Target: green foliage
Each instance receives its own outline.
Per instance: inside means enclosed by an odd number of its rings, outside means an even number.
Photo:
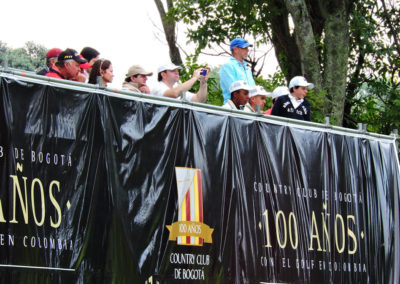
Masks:
[[[236,0],[202,0],[198,1],[186,0],[178,0],[174,2],[174,9],[170,9],[170,14],[175,17],[177,22],[181,20],[189,27],[188,32],[188,36],[191,40],[195,40],[198,44],[198,52],[206,47],[211,47],[211,43],[222,43],[231,38],[248,35],[256,36],[263,35],[259,42],[265,42],[266,38],[264,32],[267,28],[268,24],[267,18],[271,11],[268,7],[267,1],[257,0],[240,1]]]
[[[307,99],[310,103],[311,107],[311,117],[313,122],[325,123],[324,122],[324,121],[330,102],[326,95],[326,91],[322,91],[316,92],[312,89],[308,91],[307,95]],[[337,124],[337,122],[331,120],[331,124]]]
[[[272,92],[275,88],[279,86],[283,86],[287,85],[285,77],[285,74],[279,70],[275,70],[277,71],[273,74],[267,75],[269,76],[265,79],[261,76],[255,78],[256,85],[260,85],[264,87],[265,89],[266,90]]]
[[[367,123],[369,131],[384,133],[388,134],[395,128],[399,127],[398,123],[399,119],[398,113],[399,85],[398,81],[400,68],[399,52],[400,48],[398,40],[398,32],[400,28],[399,13],[400,15],[399,5],[389,6],[387,2],[385,6],[381,2],[378,6],[376,1],[367,0],[357,2],[354,10],[351,15],[350,37],[351,47],[351,52],[349,58],[349,83],[347,87],[347,102],[351,107],[347,117],[347,126],[356,127],[356,122]]]
[[[25,43],[24,47],[20,48],[12,49],[7,47],[5,43],[0,42],[0,61],[4,64],[7,60],[7,66],[28,71],[37,71],[40,69],[45,67],[46,63],[46,56],[47,48],[39,44],[29,41]]]
[[[353,108],[352,110],[358,122],[367,124],[368,131],[389,134],[395,129],[400,129],[400,88],[398,83],[394,85],[385,79],[376,79],[364,85],[364,86],[359,93]]]

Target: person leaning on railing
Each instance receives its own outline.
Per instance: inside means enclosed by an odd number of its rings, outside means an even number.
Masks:
[[[45,76],[54,78],[70,80],[76,78],[80,71],[80,64],[88,62],[84,59],[73,49],[69,48],[59,54],[57,61],[49,70],[49,71]]]
[[[249,91],[253,88],[248,85],[246,81],[240,80],[239,80],[232,83],[229,88],[230,95],[230,99],[221,107],[228,109],[237,110],[243,110],[245,105],[248,103],[249,99]]]
[[[289,88],[290,94],[286,95],[280,96],[274,104],[271,114],[272,115],[280,116],[300,120],[311,121],[311,113],[310,104],[305,97],[309,89],[314,88],[314,84],[308,82],[303,76],[297,76],[292,78],[289,84]]]
[[[105,87],[106,87],[108,83],[112,83],[114,75],[113,72],[113,68],[112,64],[110,60],[103,59],[99,59],[93,64],[91,72],[89,76],[89,78],[88,83],[93,84],[101,83],[100,84]],[[98,80],[98,78],[101,78],[99,83]]]
[[[150,94],[150,90],[147,84],[146,84],[148,76],[152,76],[153,72],[147,71],[142,67],[139,65],[132,65],[128,70],[127,75],[126,73],[125,79],[122,85],[122,89],[125,89],[130,90],[135,92],[144,93]]]
[[[41,75],[45,76],[50,70],[50,69],[57,61],[59,54],[63,51],[59,48],[53,48],[49,50],[48,51],[46,54],[46,67],[43,69],[37,72],[37,75]]]
[[[272,96],[271,95],[271,93],[266,91],[263,86],[254,86],[249,92],[249,99],[248,103],[245,104],[244,111],[247,112],[257,112],[259,109],[260,113],[264,108],[266,101],[266,97]]]

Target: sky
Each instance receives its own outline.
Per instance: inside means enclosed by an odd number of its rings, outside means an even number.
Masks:
[[[146,69],[155,73],[159,65],[170,62],[168,47],[164,36],[160,31],[162,27],[157,8],[153,0],[115,0],[111,1],[75,0],[64,1],[44,0],[8,0],[1,3],[0,28],[0,41],[6,43],[9,48],[18,48],[24,46],[25,42],[31,41],[49,48],[57,47],[63,49],[72,48],[80,52],[83,47],[89,46],[99,50],[101,58],[112,60],[114,72],[114,80],[110,87],[120,88],[129,67],[134,64],[140,64]],[[221,57],[201,56],[198,63],[207,64],[213,68],[227,61],[229,57]],[[194,44],[186,43],[185,28],[182,24],[178,29],[178,41],[188,53],[194,51]],[[270,52],[263,75],[274,72],[277,65],[273,52]],[[157,80],[154,74],[147,83],[151,86]]]

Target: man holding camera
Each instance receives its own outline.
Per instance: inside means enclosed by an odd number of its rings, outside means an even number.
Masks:
[[[179,98],[183,94],[184,98],[189,101],[196,102],[200,102],[205,103],[207,96],[207,83],[209,76],[209,69],[198,69],[194,71],[192,78],[178,85],[179,77],[179,69],[183,68],[172,63],[168,63],[160,66],[157,71],[158,75],[158,84],[150,91],[153,95],[169,97],[175,98]],[[200,79],[200,87],[198,93],[194,93],[188,92],[192,87]]]

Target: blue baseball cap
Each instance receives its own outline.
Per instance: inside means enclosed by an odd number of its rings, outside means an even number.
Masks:
[[[232,52],[234,47],[245,48],[250,46],[251,47],[252,45],[248,43],[245,39],[241,38],[236,38],[232,40],[230,45],[230,49]]]

